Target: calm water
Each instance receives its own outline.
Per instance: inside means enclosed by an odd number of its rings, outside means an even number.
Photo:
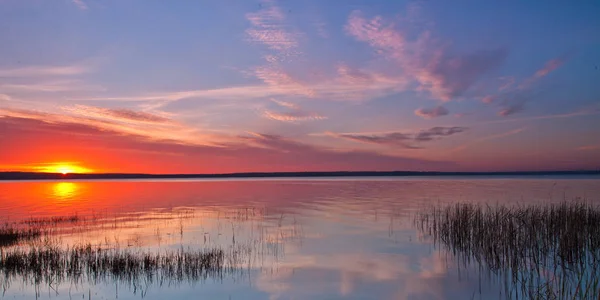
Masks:
[[[576,178],[412,178],[285,180],[191,181],[101,181],[79,182],[0,182],[0,217],[3,223],[21,224],[25,221],[60,216],[77,216],[78,221],[52,224],[52,240],[64,247],[81,244],[106,245],[134,251],[162,251],[203,249],[213,247],[228,249],[245,249],[237,262],[235,271],[201,281],[172,281],[168,283],[144,282],[141,287],[121,282],[68,282],[34,285],[29,281],[13,279],[4,283],[2,298],[13,299],[51,298],[56,299],[138,299],[383,299],[476,299],[498,298],[499,290],[494,281],[483,278],[475,272],[459,272],[451,255],[434,246],[429,238],[417,232],[413,225],[413,213],[431,205],[459,202],[506,203],[516,204],[533,203],[541,204],[580,199],[600,204],[600,177],[580,177]]]

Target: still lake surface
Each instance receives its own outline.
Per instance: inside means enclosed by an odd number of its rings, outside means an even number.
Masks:
[[[47,220],[53,217],[77,217],[75,222],[55,222],[44,225],[52,232],[51,240],[63,247],[90,244],[142,252],[186,251],[211,248],[242,249],[233,268],[227,272],[200,280],[173,280],[166,282],[145,282],[133,284],[124,280],[90,282],[85,280],[34,284],[28,279],[1,277],[3,299],[116,299],[301,299],[498,299],[501,292],[496,280],[474,272],[460,271],[452,255],[414,227],[414,214],[427,207],[462,202],[493,204],[545,204],[580,200],[600,205],[600,176],[573,176],[568,177],[492,177],[341,178],[299,179],[116,181],[40,181],[0,183],[0,223],[22,224],[32,220]]]

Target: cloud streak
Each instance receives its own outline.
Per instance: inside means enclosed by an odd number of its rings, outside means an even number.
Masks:
[[[285,112],[281,113],[267,110],[264,112],[264,116],[269,119],[280,121],[289,122],[299,122],[306,121],[323,120],[327,118],[318,114],[306,112],[300,110],[296,110],[291,112]]]
[[[549,61],[545,64],[543,68],[539,69],[534,75],[535,78],[540,78],[545,76],[557,69],[561,66],[566,62],[566,56],[556,58]]]
[[[0,69],[0,77],[9,78],[34,77],[49,76],[68,76],[79,75],[92,72],[94,69],[92,65],[88,64],[73,64],[75,65],[53,66],[32,66],[9,69]]]
[[[75,106],[62,107],[65,111],[83,116],[97,118],[108,119],[114,121],[141,123],[168,124],[174,122],[167,118],[157,115],[145,112],[137,111],[126,109],[113,109],[81,105],[73,105]]]
[[[430,119],[447,115],[449,114],[449,110],[443,106],[437,106],[433,108],[420,108],[414,111],[415,115],[419,116],[426,119]]]
[[[81,0],[72,0],[73,4],[75,4],[79,9],[84,10],[88,10],[89,8],[87,4]]]
[[[281,9],[276,5],[274,1],[263,1],[261,4],[262,9],[257,12],[246,14],[246,19],[251,23],[252,27],[246,30],[246,33],[250,42],[264,45],[278,53],[278,57],[271,57],[277,61],[286,59],[297,54],[298,42],[298,33],[293,33],[287,30],[289,27],[284,24],[285,16]]]
[[[525,104],[531,96],[531,87],[542,78],[546,76],[557,69],[565,63],[567,59],[566,55],[563,56],[547,61],[542,68],[538,69],[533,75],[523,80],[517,87],[513,87],[515,81],[514,77],[507,77],[501,78],[504,82],[498,89],[499,93],[482,97],[481,101],[487,104],[494,104],[501,108],[496,115],[506,117],[523,111],[525,107]]]
[[[349,17],[346,27],[346,31],[357,40],[369,44],[380,55],[399,64],[405,77],[418,85],[416,90],[426,90],[434,97],[446,102],[462,95],[477,81],[484,75],[503,63],[508,54],[507,50],[502,48],[489,50],[481,50],[466,54],[457,55],[451,53],[447,46],[440,43],[433,37],[430,31],[421,32],[417,38],[411,39],[409,33],[396,29],[393,23],[385,21],[383,17],[377,16],[371,19],[366,19],[360,11],[353,11]]]
[[[11,155],[16,155],[25,162],[37,161],[44,162],[49,161],[45,153],[87,153],[60,160],[73,160],[80,161],[82,165],[101,171],[164,173],[195,173],[202,172],[211,173],[244,172],[361,170],[373,169],[386,170],[419,170],[450,169],[454,164],[447,162],[408,158],[363,151],[341,151],[318,147],[276,135],[261,133],[250,133],[244,136],[231,137],[217,145],[208,145],[185,143],[178,139],[149,139],[148,137],[102,127],[92,122],[74,123],[72,119],[51,119],[51,116],[32,113],[26,118],[24,113],[20,116],[6,116],[0,119],[0,134],[3,138],[3,146],[12,148]],[[30,144],[49,143],[42,151],[31,151]],[[50,155],[50,159],[58,159],[56,155]],[[174,154],[163,160],[165,154]],[[50,143],[57,140],[62,143]]]
[[[16,118],[43,122],[49,124],[61,124],[72,129],[72,133],[76,133],[75,128],[95,128],[100,131],[111,132],[115,134],[140,137],[149,140],[170,140],[186,144],[215,144],[220,140],[210,135],[199,132],[199,130],[180,124],[163,117],[147,113],[121,109],[109,109],[97,107],[78,105],[61,107],[66,114],[58,114],[29,110],[0,108],[0,117]]]
[[[269,99],[274,103],[281,108],[287,109],[287,111],[281,112],[270,110],[264,110],[263,114],[266,118],[279,121],[286,122],[296,123],[305,121],[309,121],[322,120],[327,119],[326,117],[316,113],[312,112],[308,112],[302,109],[299,105],[292,103],[278,100],[274,99]]]
[[[77,80],[63,80],[59,81],[53,81],[33,83],[23,84],[0,84],[0,90],[5,90],[27,92],[59,92],[82,91],[107,91],[104,87],[97,85],[92,85],[83,83]]]
[[[351,133],[334,133],[328,132],[327,135],[334,137],[363,143],[383,145],[408,149],[418,149],[423,148],[418,144],[425,142],[429,142],[460,133],[461,133],[469,129],[465,127],[432,127],[432,128],[419,131],[414,133],[394,132],[375,134]]]
[[[513,130],[502,133],[491,135],[485,136],[467,143],[452,150],[453,151],[455,152],[464,150],[472,146],[483,142],[486,141],[498,139],[518,134],[524,131],[526,129],[524,128],[520,128]]]

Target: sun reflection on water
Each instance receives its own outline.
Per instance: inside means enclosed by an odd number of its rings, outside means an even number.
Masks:
[[[60,182],[53,185],[52,190],[52,194],[55,199],[61,202],[70,201],[74,199],[79,193],[79,188],[76,183],[68,182]]]

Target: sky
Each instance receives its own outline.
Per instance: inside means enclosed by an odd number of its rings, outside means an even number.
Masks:
[[[252,1],[62,0],[0,0],[0,171],[140,172],[147,173],[202,173],[363,170],[470,171],[578,170],[600,168],[600,17],[599,1],[451,1],[349,0],[345,1],[289,0]]]

